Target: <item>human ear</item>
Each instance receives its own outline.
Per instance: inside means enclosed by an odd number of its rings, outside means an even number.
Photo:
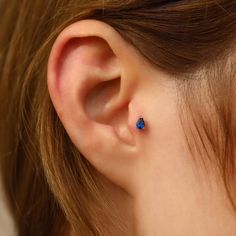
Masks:
[[[83,20],[72,24],[62,31],[54,43],[48,62],[48,88],[51,99],[57,113],[66,131],[74,144],[85,158],[101,173],[113,182],[127,190],[128,192],[132,192],[135,184],[135,175],[139,149],[140,145],[139,139],[144,131],[136,130],[135,123],[140,114],[135,114],[138,109],[135,105],[135,95],[140,85],[139,79],[134,72],[137,68],[132,59],[136,53],[133,49],[123,38],[120,34],[107,24],[96,20]]]

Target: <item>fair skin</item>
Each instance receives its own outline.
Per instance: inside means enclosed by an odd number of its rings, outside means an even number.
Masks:
[[[186,144],[184,133],[181,126],[178,112],[176,87],[173,78],[168,74],[148,64],[138,51],[124,40],[118,32],[105,23],[93,20],[83,20],[75,23],[67,27],[58,37],[52,49],[48,64],[48,88],[54,106],[62,123],[72,141],[80,151],[105,179],[108,193],[117,204],[121,215],[128,228],[127,235],[148,236],[185,236],[189,235],[198,236],[230,236],[236,235],[236,218],[227,198],[222,183],[212,167],[207,173],[195,165]],[[144,130],[137,130],[135,124],[139,117],[143,117],[147,123]],[[114,228],[112,235],[121,235]]]

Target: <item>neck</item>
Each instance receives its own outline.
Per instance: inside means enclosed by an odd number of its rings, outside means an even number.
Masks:
[[[175,182],[175,187],[171,186],[171,183],[166,183],[160,184],[157,180],[148,186],[144,184],[145,188],[135,200],[135,235],[138,236],[146,235],[144,236],[166,235],[179,236],[187,235],[198,236],[221,235],[233,236],[236,235],[236,215],[226,195],[222,189],[217,186],[205,187],[196,184],[188,191],[185,190],[184,183],[179,183]],[[158,188],[156,184],[158,182]]]

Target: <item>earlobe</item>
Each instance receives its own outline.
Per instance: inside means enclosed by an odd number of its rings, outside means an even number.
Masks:
[[[131,107],[132,99],[137,83],[132,77],[127,76],[126,71],[126,65],[123,61],[123,55],[119,54],[118,45],[120,46],[125,43],[118,33],[109,26],[104,23],[93,20],[85,20],[74,24],[63,31],[59,36],[54,45],[49,59],[48,68],[48,88],[52,101],[61,121],[72,141],[79,150],[97,170],[116,183],[125,188],[132,182],[132,174],[134,171],[134,162],[137,155],[136,139],[136,135],[130,127]]]

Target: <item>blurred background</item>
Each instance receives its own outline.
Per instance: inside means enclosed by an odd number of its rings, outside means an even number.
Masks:
[[[4,193],[1,178],[0,181],[0,236],[16,236],[16,230],[13,222],[9,212],[7,208],[6,199],[6,197]]]

